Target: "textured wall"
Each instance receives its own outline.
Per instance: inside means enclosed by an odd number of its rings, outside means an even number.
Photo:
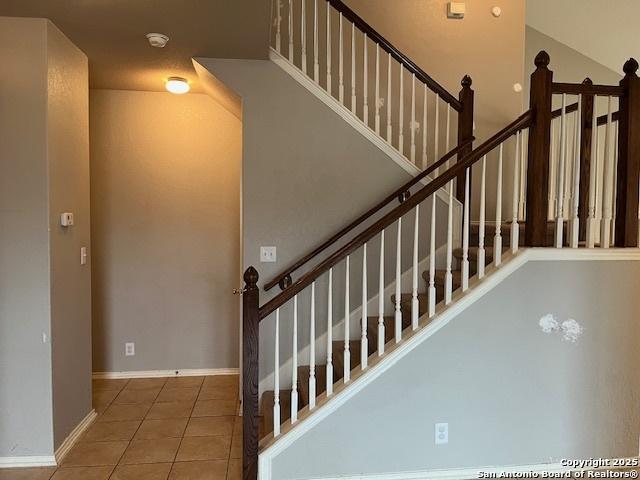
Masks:
[[[175,96],[167,93],[92,90],[90,108],[91,132],[91,196],[92,204],[94,371],[116,371],[238,367],[238,298],[231,295],[231,289],[240,284],[239,261],[241,129],[240,121],[204,95]],[[129,341],[136,342],[136,356],[125,358],[123,345]]]
[[[608,261],[529,262],[398,362],[275,459],[273,477],[283,480],[415,471],[545,463],[569,459],[628,457],[637,456],[640,430],[640,416],[636,407],[640,396],[637,346],[640,341],[640,301],[637,294],[640,284],[640,262]],[[585,330],[576,343],[564,342],[560,333],[544,334],[537,322],[549,312],[562,321],[573,317]],[[440,422],[449,423],[449,444],[434,445],[434,424]]]

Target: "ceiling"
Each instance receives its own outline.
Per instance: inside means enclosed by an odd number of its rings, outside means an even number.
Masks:
[[[220,58],[267,58],[269,27],[269,2],[264,0],[0,0],[0,16],[39,17],[48,18],[76,44],[89,58],[91,88],[160,91],[164,90],[164,79],[169,76],[183,76],[191,82],[193,91],[202,91],[191,61],[196,56]],[[168,44],[164,49],[152,48],[145,37],[148,32],[161,32],[171,37]]]
[[[549,36],[616,72],[621,73],[624,62],[631,57],[640,59],[640,43],[638,39],[637,19],[640,18],[640,2],[636,0],[569,0],[527,0],[527,25]]]

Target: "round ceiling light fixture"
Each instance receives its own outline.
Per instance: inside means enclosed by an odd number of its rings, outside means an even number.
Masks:
[[[149,33],[145,35],[151,46],[157,48],[164,48],[169,40],[168,36],[161,33]]]
[[[176,94],[185,94],[190,90],[190,86],[188,82],[185,78],[179,77],[169,77],[166,82],[165,89],[171,93]]]

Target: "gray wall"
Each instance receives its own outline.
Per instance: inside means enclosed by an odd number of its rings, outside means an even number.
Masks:
[[[0,238],[0,457],[9,457],[50,455],[91,408],[90,375],[90,316],[89,268],[80,266],[80,245],[88,245],[89,220],[88,203],[87,59],[52,23],[42,19],[22,19],[0,18],[0,59],[5,68],[0,83],[0,221],[3,226]],[[59,224],[60,213],[65,211],[77,213],[76,226],[63,231]]]
[[[254,265],[260,273],[260,286],[340,229],[409,179],[410,175],[345,121],[271,61],[196,59],[200,64],[242,97],[243,111],[243,268]],[[274,316],[261,323],[260,379],[273,371]],[[326,293],[326,275],[318,283],[316,312],[317,318],[316,335],[326,330]],[[281,360],[291,356],[291,310],[287,307],[282,311],[281,336]],[[361,251],[352,256],[352,309],[359,304],[361,297]],[[300,348],[308,344],[309,291],[300,296],[299,310],[304,313],[300,320],[298,344]],[[379,243],[373,240],[369,254],[371,293],[377,291]],[[396,226],[392,226],[387,239],[387,275],[390,280],[394,273]],[[406,245],[404,267],[409,268],[414,214],[409,214],[403,228]],[[259,263],[260,245],[277,247],[277,263]],[[334,269],[334,292],[344,292],[344,270],[341,264]],[[334,293],[334,318],[336,322],[344,315],[343,295]],[[444,203],[439,204],[438,246],[444,241]],[[261,290],[261,304],[280,291],[277,287],[267,293]],[[430,208],[422,208],[422,227],[427,228]],[[427,246],[428,235],[423,231],[423,245]],[[287,381],[287,375],[283,374],[283,386]],[[318,359],[324,354],[318,351]]]
[[[1,147],[0,178],[0,275],[0,456],[49,455],[53,452],[51,390],[51,344],[43,341],[43,335],[50,336],[50,301],[47,177],[47,54],[46,47],[47,25],[46,20],[0,18],[0,61],[5,67],[0,78],[0,143]]]
[[[54,445],[56,449],[91,410],[91,279],[90,258],[81,266],[80,253],[82,247],[90,248],[89,144],[88,58],[56,28],[50,23],[47,32],[48,64],[48,140],[50,239],[51,315]],[[75,226],[68,228],[60,227],[61,212],[74,212]]]
[[[101,90],[92,90],[90,102],[91,138],[91,177],[93,272],[94,371],[174,370],[196,368],[226,368],[238,366],[239,299],[230,293],[239,283],[241,125],[238,119],[204,95],[192,94],[178,96],[166,93]],[[136,342],[136,356],[124,357],[125,342]]]
[[[524,266],[409,354],[275,459],[273,477],[281,480],[440,469],[558,462],[563,458],[605,458],[637,456],[640,430],[640,416],[636,407],[640,392],[640,374],[637,369],[640,326],[637,321],[640,310],[640,266],[638,261],[533,262]],[[560,334],[543,334],[538,324],[540,318],[551,312],[561,321],[572,317],[585,328],[577,343],[563,341]],[[449,422],[449,444],[434,445],[434,423]]]

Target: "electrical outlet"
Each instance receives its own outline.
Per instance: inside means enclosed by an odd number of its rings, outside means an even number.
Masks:
[[[435,445],[442,444],[448,444],[448,423],[435,423]]]
[[[126,344],[125,342],[125,356],[135,356],[135,343],[131,342],[127,342]]]
[[[261,247],[260,248],[260,261],[263,262],[276,262],[276,247],[274,246],[263,246]]]

